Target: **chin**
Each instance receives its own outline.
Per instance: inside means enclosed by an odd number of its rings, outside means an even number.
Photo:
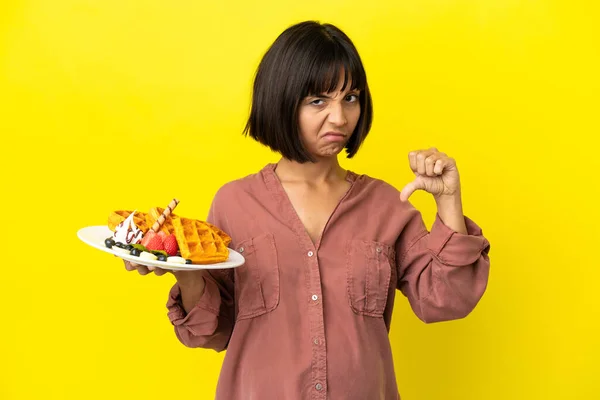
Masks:
[[[343,151],[345,147],[345,143],[340,143],[338,144],[325,146],[320,149],[316,152],[319,157],[327,158],[332,157],[334,157],[338,155]]]

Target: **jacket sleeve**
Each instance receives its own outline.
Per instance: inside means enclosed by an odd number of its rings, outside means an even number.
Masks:
[[[219,352],[226,349],[234,326],[234,286],[232,269],[213,269],[204,271],[205,290],[201,298],[192,310],[187,315],[182,305],[180,288],[177,283],[171,288],[166,306],[168,310],[168,316],[174,328],[177,337],[186,347],[194,347],[209,348]],[[218,192],[211,206],[207,221],[228,233],[228,228],[226,216],[223,212],[219,194]]]
[[[437,322],[464,318],[474,309],[486,290],[490,268],[489,253],[490,245],[477,224],[465,216],[467,234],[458,233],[445,225],[438,214],[437,214],[430,232],[426,228],[419,211],[413,208],[405,228],[396,245],[398,278],[397,287],[408,299],[413,310],[419,319],[427,323]]]

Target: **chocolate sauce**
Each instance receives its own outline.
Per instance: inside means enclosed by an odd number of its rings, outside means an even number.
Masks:
[[[130,224],[127,229],[126,233],[125,234],[125,239],[126,243],[124,244],[131,244],[137,236],[138,234],[132,229],[131,224]],[[115,239],[117,236],[117,232],[124,227],[123,226],[123,225],[125,221],[122,221],[116,228],[114,233],[113,236]],[[141,230],[138,230],[138,233],[141,233]]]
[[[131,227],[128,227],[126,234],[126,238],[127,244],[131,244],[131,243],[135,237],[136,239],[137,234]],[[138,234],[140,232],[142,232],[138,230]]]

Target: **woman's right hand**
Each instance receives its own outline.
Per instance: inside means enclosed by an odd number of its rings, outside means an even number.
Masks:
[[[157,276],[161,276],[167,273],[171,273],[176,277],[177,281],[181,287],[197,289],[196,290],[202,292],[204,288],[204,283],[205,283],[202,270],[181,271],[182,270],[177,271],[167,270],[156,267],[149,267],[124,260],[125,267],[127,271],[136,271],[141,275],[146,275],[152,272]]]
[[[152,272],[154,272],[158,277],[172,271],[159,268],[149,267],[124,260],[125,268],[128,271],[137,271],[141,275],[146,275]]]

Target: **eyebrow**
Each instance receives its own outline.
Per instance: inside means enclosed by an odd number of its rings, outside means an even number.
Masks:
[[[333,97],[326,94],[314,94],[310,95],[309,93],[308,97],[317,97],[330,99]],[[353,94],[360,92],[360,89],[353,89],[346,92],[346,95]]]

